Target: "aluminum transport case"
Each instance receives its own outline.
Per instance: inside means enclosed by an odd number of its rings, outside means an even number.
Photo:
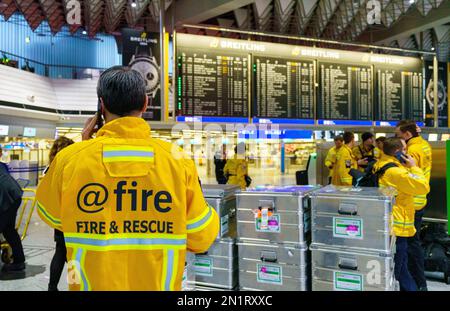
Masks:
[[[269,243],[269,242],[299,244],[305,248],[309,239],[310,225],[310,212],[309,195],[313,190],[317,190],[318,186],[286,186],[284,187],[258,187],[241,192],[237,194],[237,207],[238,235],[240,240],[246,240],[250,242]]]
[[[197,254],[196,256],[194,265],[195,269],[195,286],[229,289],[230,290],[234,288],[238,285],[238,276],[239,272],[238,267],[238,251],[235,239],[225,238],[216,241],[205,254]]]
[[[241,290],[259,290],[282,291],[306,291],[309,289],[310,277],[308,262],[309,262],[309,251],[305,248],[298,248],[290,244],[263,244],[244,242],[238,242],[239,254],[239,282]]]
[[[349,252],[343,249],[327,247],[323,248],[311,246],[312,256],[312,287],[313,291],[392,291],[396,290],[396,283],[394,275],[394,261],[393,256],[387,256],[383,253],[369,252]]]
[[[220,229],[217,238],[227,237],[236,238],[237,231],[236,226],[236,201],[235,192],[241,189],[236,185],[224,185],[206,184],[202,186],[203,194],[208,203],[215,209],[217,213],[220,218]]]
[[[392,220],[391,213],[394,200],[394,189],[388,188],[360,188],[328,186],[311,194],[312,216],[312,244],[318,246],[324,246],[341,247],[347,250],[353,249],[365,251],[371,250],[387,254],[391,253],[392,237],[391,239]]]
[[[185,266],[183,275],[182,280],[182,291],[193,291],[195,288],[195,275],[194,266],[195,256],[194,254],[190,252],[186,252]]]

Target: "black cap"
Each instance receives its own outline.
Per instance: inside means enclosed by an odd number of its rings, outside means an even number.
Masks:
[[[372,134],[374,133],[366,132],[364,133],[363,133],[361,137],[362,137],[362,140],[363,142],[375,136]]]

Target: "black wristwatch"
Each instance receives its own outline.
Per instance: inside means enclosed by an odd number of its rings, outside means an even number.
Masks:
[[[139,46],[138,46],[135,53],[132,57],[129,66],[132,69],[137,71],[141,73],[141,74],[147,82],[146,91],[148,96],[154,98],[157,92],[160,87],[161,76],[160,75],[160,68],[155,58],[152,54],[151,48],[145,49],[146,50],[139,49]]]

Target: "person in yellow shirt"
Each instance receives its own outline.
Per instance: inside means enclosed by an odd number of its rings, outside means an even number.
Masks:
[[[384,153],[383,152],[383,144],[386,139],[386,137],[382,136],[377,138],[376,138],[375,142],[376,146],[374,150],[374,156],[376,160],[378,160],[382,158]]]
[[[339,135],[334,138],[334,144],[336,145],[329,149],[329,150],[325,159],[325,165],[329,170],[329,184],[331,184],[333,176],[334,171],[334,167],[336,163],[336,156],[338,151],[342,146],[344,144],[344,140],[342,136]]]
[[[394,164],[394,166],[386,170],[383,175],[379,177],[379,187],[393,187],[396,191],[396,197],[392,212],[393,218],[393,233],[396,237],[395,271],[395,278],[399,281],[401,290],[410,291],[415,291],[418,287],[408,268],[408,238],[413,237],[416,233],[414,222],[415,209],[413,204],[415,195],[423,194],[427,194],[430,190],[428,181],[426,179],[422,170],[416,165],[415,161],[411,156],[406,154],[406,145],[404,141],[398,138],[389,138],[384,142],[383,147],[384,154],[383,158],[374,164],[374,172],[382,169],[385,165]]]
[[[356,160],[360,160],[365,159],[367,160],[367,163],[363,162],[360,162],[363,164],[358,164],[358,169],[362,172],[364,172],[367,167],[369,162],[373,161],[375,159],[374,154],[374,136],[371,132],[366,132],[361,135],[362,143],[354,147],[353,146],[352,152]]]
[[[149,124],[141,118],[148,105],[145,80],[140,73],[127,67],[113,67],[101,74],[97,89],[101,111],[87,121],[82,136],[84,141],[67,147],[57,154],[37,190],[37,211],[42,220],[50,226],[63,232],[67,249],[69,289],[82,291],[93,290],[152,290],[159,291],[180,290],[185,264],[186,251],[197,253],[206,252],[215,239],[219,229],[217,212],[207,204],[203,196],[194,162],[184,157],[180,150],[168,143],[151,137]],[[95,139],[90,139],[99,120],[103,116],[106,123],[98,131]]]
[[[430,182],[432,163],[432,150],[430,144],[420,136],[420,129],[414,121],[404,120],[397,124],[396,131],[396,135],[406,141],[408,154],[412,156],[418,165],[423,171],[428,183]],[[427,286],[424,269],[424,253],[420,239],[420,232],[427,202],[427,196],[424,194],[419,194],[414,197],[415,215],[415,226],[417,232],[415,236],[409,239],[409,259],[411,272],[417,284],[418,288],[422,291],[427,291]]]
[[[353,177],[349,173],[350,169],[357,169],[359,165],[367,165],[368,161],[364,159],[358,160],[353,156],[352,150],[355,146],[354,134],[350,132],[346,132],[343,134],[344,144],[338,151],[336,155],[336,163],[333,175],[332,182],[333,185],[342,186],[352,186]]]
[[[223,170],[224,174],[227,178],[227,184],[238,185],[244,190],[248,187],[247,183],[246,178],[248,178],[248,163],[245,156],[245,148],[246,148],[244,143],[240,143],[234,148],[235,154],[232,159],[227,160]]]

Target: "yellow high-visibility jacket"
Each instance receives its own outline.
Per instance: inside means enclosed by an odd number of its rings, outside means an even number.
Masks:
[[[325,165],[329,170],[329,177],[333,177],[335,165],[336,163],[336,157],[338,149],[337,150],[336,146],[332,146],[334,147],[330,148],[325,159]]]
[[[375,158],[376,159],[378,160],[382,158],[384,154],[383,150],[382,150],[377,147],[375,147],[373,151],[373,154]]]
[[[430,191],[429,184],[424,175],[422,170],[418,167],[414,167],[409,170],[400,164],[398,160],[392,156],[384,155],[382,159],[376,162],[374,166],[374,171],[378,170],[388,163],[395,163],[399,167],[394,167],[387,169],[383,176],[379,180],[380,187],[391,187],[396,189],[396,198],[392,213],[393,219],[393,233],[395,236],[406,237],[411,237],[415,235],[416,230],[414,226],[414,218],[415,214],[414,203],[414,195],[425,195]]]
[[[143,119],[134,117],[123,117],[105,124],[94,139],[75,144],[64,149],[55,158],[37,190],[38,214],[50,226],[64,232],[67,249],[69,284],[70,290],[181,290],[186,251],[206,252],[216,237],[219,229],[217,213],[205,202],[193,160],[184,158],[179,150],[168,143],[150,137],[150,127]]]
[[[354,156],[357,161],[368,157],[374,157],[374,149],[373,149],[369,151],[366,150],[363,143],[360,144],[352,149],[352,152]],[[363,172],[364,172],[366,166],[358,166],[358,169]]]
[[[246,189],[245,175],[248,175],[248,162],[244,159],[238,159],[237,155],[234,155],[233,159],[228,159],[224,167],[224,175],[229,176],[228,179],[227,184],[238,185],[243,189]]]
[[[432,165],[432,151],[431,147],[428,142],[419,136],[410,139],[407,143],[407,151],[415,160],[417,164],[423,171],[428,183],[430,182],[431,173]],[[427,202],[427,195],[417,195],[414,199],[414,205],[416,210],[422,210],[426,206]]]
[[[353,156],[351,148],[344,144],[338,151],[336,155],[336,163],[332,180],[332,185],[343,186],[351,186],[353,178],[349,173],[349,170],[352,168],[357,169],[357,162],[354,156]]]

